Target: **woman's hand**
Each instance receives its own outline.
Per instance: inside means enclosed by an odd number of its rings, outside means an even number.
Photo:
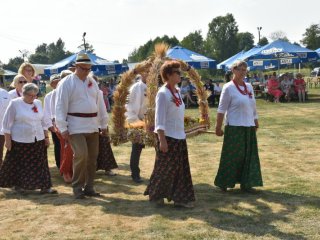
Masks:
[[[165,138],[161,138],[163,139],[160,139],[160,151],[162,151],[164,153],[168,152],[168,147],[167,142]]]
[[[223,130],[221,128],[217,127],[216,126],[215,132],[217,136],[223,136],[224,134]]]
[[[11,151],[12,146],[12,142],[11,139],[10,140],[6,140],[5,142],[5,146],[9,152],[10,151]]]
[[[46,137],[45,140],[45,146],[48,147],[50,146],[50,142],[49,138]]]

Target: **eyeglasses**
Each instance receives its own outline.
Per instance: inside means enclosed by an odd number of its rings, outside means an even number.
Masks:
[[[29,72],[33,72],[33,69],[24,69],[24,71]]]
[[[20,84],[26,84],[28,82],[26,81],[19,81]]]
[[[84,68],[80,66],[78,66],[81,70],[87,72],[91,71],[91,67],[89,68]]]
[[[32,98],[36,98],[37,96],[38,95],[26,94],[28,96]]]

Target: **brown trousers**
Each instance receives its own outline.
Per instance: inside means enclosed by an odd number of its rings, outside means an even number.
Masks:
[[[89,133],[73,134],[69,136],[70,144],[74,154],[73,165],[73,169],[72,186],[74,191],[78,191],[84,188],[87,190],[93,190],[94,180],[96,170],[97,160],[99,149],[99,132]]]

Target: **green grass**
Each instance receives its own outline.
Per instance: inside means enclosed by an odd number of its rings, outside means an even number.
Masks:
[[[101,172],[97,172],[96,189],[103,193],[103,197],[81,201],[73,199],[70,186],[64,184],[54,164],[52,146],[49,150],[51,174],[54,186],[59,192],[59,196],[44,196],[34,193],[23,196],[18,195],[9,189],[0,189],[0,239],[229,239],[320,239],[320,169],[319,158],[320,128],[319,119],[320,89],[310,89],[310,101],[302,104],[297,102],[276,104],[257,99],[260,128],[258,132],[259,151],[261,162],[264,185],[259,194],[242,194],[238,187],[223,194],[212,185],[218,168],[222,142],[222,138],[207,134],[188,139],[188,146],[191,169],[196,196],[196,207],[190,210],[174,209],[172,203],[166,203],[165,208],[156,208],[150,205],[147,198],[143,193],[154,164],[154,151],[151,147],[143,150],[141,158],[141,167],[144,184],[136,185],[130,181],[129,160],[131,146],[127,143],[113,148],[116,159],[119,165],[118,177],[107,177]],[[217,109],[211,108],[210,116],[213,127]],[[187,109],[187,115],[197,116],[198,109]]]

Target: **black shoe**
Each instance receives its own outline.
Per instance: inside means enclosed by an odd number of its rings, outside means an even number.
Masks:
[[[100,193],[95,191],[96,190],[84,190],[83,192],[85,196],[93,197],[97,197],[101,195]]]
[[[139,177],[135,177],[137,178],[132,178],[132,180],[136,183],[141,183],[144,181]]]
[[[73,189],[74,198],[77,199],[85,199],[86,198],[84,192],[83,193],[82,189]]]

